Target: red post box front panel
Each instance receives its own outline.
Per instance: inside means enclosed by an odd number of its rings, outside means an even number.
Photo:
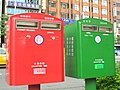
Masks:
[[[43,14],[33,13],[24,13],[26,14],[22,14],[11,16],[10,19],[7,31],[7,49],[9,54],[8,58],[7,69],[6,76],[7,74],[7,79],[10,85],[20,85],[37,84],[55,82],[59,82],[64,81],[64,71],[63,52],[63,22],[55,17]]]

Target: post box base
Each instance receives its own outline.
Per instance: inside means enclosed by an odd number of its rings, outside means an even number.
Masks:
[[[34,85],[28,85],[28,90],[40,90],[40,84],[36,84]]]

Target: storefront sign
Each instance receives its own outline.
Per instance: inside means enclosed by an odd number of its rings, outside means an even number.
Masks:
[[[40,7],[40,5],[38,4],[33,4],[21,2],[18,2],[8,1],[8,6],[13,6],[26,8],[39,9]]]

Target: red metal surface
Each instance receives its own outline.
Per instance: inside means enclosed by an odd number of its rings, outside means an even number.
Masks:
[[[48,15],[35,13],[25,13],[27,14],[23,14],[15,15],[10,17],[10,20],[7,26],[8,26],[7,31],[7,46],[8,54],[7,70],[6,74],[7,76],[7,80],[10,85],[20,85],[37,84],[55,82],[59,82],[64,81],[64,71],[63,52],[63,21],[62,21],[59,19]],[[38,29],[25,28],[21,29],[16,29],[16,20],[24,20],[37,21],[38,23]],[[61,30],[42,30],[40,29],[40,25],[41,21],[54,22],[58,22],[62,24],[61,26]],[[38,34],[39,35],[43,38],[43,43],[39,45],[35,43],[35,38]],[[54,36],[54,40],[53,38]]]

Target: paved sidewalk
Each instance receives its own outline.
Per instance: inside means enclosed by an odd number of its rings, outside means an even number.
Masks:
[[[50,83],[52,84],[42,85],[42,90],[84,90],[84,82],[85,84],[84,80],[80,79],[71,78],[69,77],[65,77],[65,82],[59,83],[52,83],[54,84]]]
[[[84,90],[84,83],[85,83],[83,79],[78,79],[67,77],[65,77],[65,81],[63,82],[54,83],[44,84],[41,85],[41,90]],[[6,69],[0,69],[0,90],[28,90],[27,85],[23,86],[9,86],[6,81],[5,70]]]

